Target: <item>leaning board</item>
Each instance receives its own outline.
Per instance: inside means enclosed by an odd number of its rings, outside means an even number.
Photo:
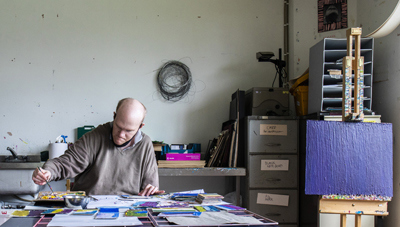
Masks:
[[[308,120],[307,124],[306,147],[306,175],[305,194],[324,195],[334,194],[345,195],[370,195],[393,196],[393,146],[392,125],[387,123],[377,123],[320,121]]]

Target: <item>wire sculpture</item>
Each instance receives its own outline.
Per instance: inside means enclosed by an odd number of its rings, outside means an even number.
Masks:
[[[164,99],[172,102],[176,102],[180,100],[186,96],[191,87],[192,81],[192,76],[189,68],[184,64],[178,61],[170,61],[165,63],[163,67],[159,70],[157,79],[159,91],[160,91],[161,95]]]

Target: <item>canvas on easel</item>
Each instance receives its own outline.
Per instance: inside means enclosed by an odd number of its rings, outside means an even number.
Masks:
[[[340,214],[341,227],[346,227],[346,214],[355,214],[355,227],[361,227],[361,215],[388,216],[387,205],[393,196],[393,133],[392,124],[386,123],[364,123],[363,92],[363,82],[364,60],[360,55],[360,46],[361,28],[352,28],[347,30],[347,56],[343,58],[343,67],[342,76],[343,80],[342,105],[342,122],[326,121],[307,121],[306,150],[306,173],[305,194],[312,195],[320,195],[319,206],[319,213],[333,213]],[[352,49],[353,37],[355,41],[354,58]]]

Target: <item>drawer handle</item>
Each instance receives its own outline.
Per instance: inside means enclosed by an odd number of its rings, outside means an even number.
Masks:
[[[278,178],[267,178],[266,181],[275,182],[279,182],[282,180]]]
[[[268,143],[265,145],[273,147],[272,146],[278,147],[276,146],[281,146],[281,144],[279,143]]]
[[[265,214],[268,218],[268,216],[281,216],[281,214],[279,213],[267,213]]]

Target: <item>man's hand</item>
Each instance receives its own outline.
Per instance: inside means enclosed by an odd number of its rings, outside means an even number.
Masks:
[[[165,192],[164,190],[158,190],[158,187],[156,187],[150,184],[148,184],[142,191],[138,193],[138,195],[143,196],[147,196],[155,194],[161,194]]]
[[[33,173],[32,175],[32,179],[35,184],[42,185],[46,184],[46,180],[49,180],[51,176],[51,172],[47,170],[43,169],[42,168],[40,172],[38,168],[36,168]]]

